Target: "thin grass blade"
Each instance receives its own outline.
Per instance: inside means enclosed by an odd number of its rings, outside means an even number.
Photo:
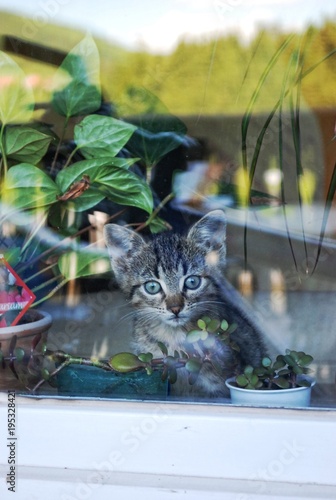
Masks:
[[[320,233],[319,240],[316,257],[312,273],[313,274],[317,267],[321,252],[327,224],[329,216],[336,190],[336,163],[335,163],[331,179],[329,184],[324,210]]]

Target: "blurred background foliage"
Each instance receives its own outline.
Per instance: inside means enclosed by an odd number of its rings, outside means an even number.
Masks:
[[[119,115],[135,114],[149,111],[163,111],[156,109],[152,100],[144,102],[142,93],[136,90],[144,88],[156,96],[158,104],[161,100],[170,112],[178,115],[199,114],[241,114],[245,111],[265,64],[291,34],[281,32],[273,27],[261,31],[250,43],[243,43],[238,36],[230,35],[216,39],[193,42],[181,41],[172,53],[164,55],[150,54],[145,48],[133,52],[101,39],[95,38],[100,54],[102,73],[102,87],[106,100],[113,102]],[[301,105],[317,109],[334,107],[336,103],[334,88],[336,69],[334,58],[330,58],[304,79],[301,90],[302,101]],[[294,51],[299,50],[301,37],[296,34],[277,62],[277,71],[272,71],[265,82],[263,88],[262,98],[257,101],[254,112],[263,112],[269,110],[274,104],[276,97],[280,95],[283,82],[283,74]],[[29,32],[29,41],[68,52],[84,35],[81,31],[50,24],[46,24]],[[336,47],[336,23],[327,19],[321,27],[310,26],[310,38],[305,57],[305,68],[309,67],[321,59]],[[51,80],[55,68],[50,65],[15,56],[34,88],[36,101],[41,103],[49,101]],[[25,39],[23,26],[28,26],[25,18],[2,12],[1,17],[1,28],[0,35],[14,35]]]

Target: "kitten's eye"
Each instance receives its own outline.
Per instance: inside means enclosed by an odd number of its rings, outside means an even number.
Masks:
[[[195,276],[190,276],[184,280],[184,285],[187,289],[194,290],[198,288],[201,284],[201,279],[199,276],[193,275]]]
[[[160,292],[161,290],[161,286],[158,282],[154,281],[149,281],[144,284],[144,286],[145,290],[150,294],[154,295]]]

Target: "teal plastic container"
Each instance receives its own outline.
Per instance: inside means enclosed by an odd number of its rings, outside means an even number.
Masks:
[[[107,371],[92,366],[78,365],[70,365],[65,367],[58,373],[57,378],[58,395],[62,396],[116,399],[135,399],[144,400],[149,399],[162,400],[166,399],[168,392],[168,383],[161,380],[161,372],[155,370],[150,376],[143,370],[130,373],[119,373]]]

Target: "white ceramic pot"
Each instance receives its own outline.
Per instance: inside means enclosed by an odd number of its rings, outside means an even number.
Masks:
[[[303,377],[311,383],[311,387],[299,387],[287,389],[267,390],[256,390],[240,388],[235,385],[235,376],[226,381],[226,386],[230,389],[231,403],[239,405],[257,406],[278,407],[287,407],[291,408],[306,407],[310,405],[311,393],[311,389],[315,384],[315,380],[307,376]]]

